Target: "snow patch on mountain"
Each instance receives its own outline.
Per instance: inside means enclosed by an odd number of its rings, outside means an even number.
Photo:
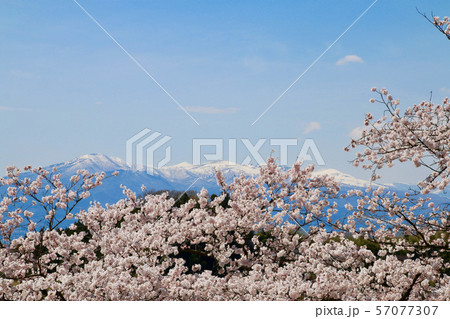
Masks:
[[[53,169],[55,166],[58,171],[62,171],[66,174],[74,175],[79,170],[85,169],[92,173],[103,172],[107,172],[123,170],[132,170],[125,161],[117,157],[109,156],[102,154],[98,154],[94,153],[94,154],[83,155],[72,160],[66,162],[53,165],[48,168]]]
[[[160,175],[172,181],[180,181],[187,178],[197,178],[210,179],[211,177],[215,177],[215,172],[221,170],[225,177],[238,176],[243,174],[250,176],[255,176],[259,174],[259,168],[248,165],[241,165],[225,161],[218,161],[216,162],[212,162],[199,165],[195,165],[185,162],[171,166],[161,167],[158,171]]]
[[[55,167],[62,174],[63,179],[67,179],[81,169],[85,169],[92,173],[106,172],[108,176],[115,171],[119,171],[119,177],[105,179],[102,186],[94,191],[91,199],[111,203],[123,197],[120,185],[125,185],[140,195],[142,184],[149,190],[176,190],[183,191],[187,189],[198,191],[204,187],[211,193],[217,193],[221,191],[216,181],[215,172],[219,170],[223,173],[226,183],[231,183],[233,179],[241,175],[255,177],[259,175],[261,169],[256,166],[238,164],[226,161],[217,161],[196,165],[186,162],[154,169],[154,174],[150,175],[143,171],[134,170],[123,160],[119,158],[102,154],[91,154],[78,157],[70,161],[53,165],[45,168],[50,171]],[[367,180],[360,179],[337,170],[329,168],[316,171],[312,173],[313,176],[328,175],[332,176],[345,188],[362,188],[383,186],[396,191],[406,191],[412,187],[411,185],[397,183],[393,184],[381,183],[371,183]]]
[[[352,186],[361,187],[378,186],[392,186],[392,185],[372,183],[371,185],[370,181],[365,180],[356,178],[353,176],[342,172],[335,169],[322,169],[324,170],[315,171],[311,174],[315,177],[325,175],[331,176],[336,179],[340,183]]]

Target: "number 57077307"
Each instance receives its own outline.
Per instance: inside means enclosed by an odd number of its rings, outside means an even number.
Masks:
[[[438,306],[421,306],[410,306],[376,306],[376,315],[398,315],[402,316],[405,315],[412,316],[416,316],[429,315],[433,316],[437,313]]]

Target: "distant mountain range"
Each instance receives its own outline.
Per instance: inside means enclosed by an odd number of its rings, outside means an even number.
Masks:
[[[203,186],[211,193],[220,193],[220,187],[216,184],[215,171],[221,169],[227,183],[232,182],[233,178],[242,174],[249,176],[258,176],[259,168],[254,166],[233,164],[225,161],[214,162],[201,165],[194,165],[184,162],[176,165],[155,169],[153,175],[133,169],[122,159],[101,154],[90,154],[81,156],[70,161],[45,167],[46,170],[51,171],[56,167],[58,173],[61,173],[62,182],[68,182],[71,176],[81,169],[87,170],[91,173],[104,172],[109,175],[116,171],[120,172],[118,176],[105,179],[102,185],[90,191],[91,195],[87,201],[81,201],[77,206],[76,212],[82,209],[87,210],[93,200],[103,205],[112,204],[125,197],[121,185],[124,185],[139,195],[143,193],[140,187],[145,186],[147,190],[172,190],[185,191],[190,190],[199,191]],[[314,175],[326,174],[331,175],[340,183],[341,193],[351,189],[359,189],[363,191],[370,185],[368,181],[357,178],[334,169],[327,169],[314,172]],[[339,198],[334,200],[338,205],[338,219],[347,216],[347,211],[344,207],[346,203],[357,205],[356,198]],[[382,185],[393,191],[400,193],[410,189],[413,185],[401,184],[371,184],[374,186]],[[436,204],[445,204],[450,202],[450,196],[446,193],[426,195]],[[41,218],[43,211],[37,207],[36,209],[31,209],[35,214],[36,219]],[[67,227],[72,221],[65,221],[60,227]],[[30,172],[24,172],[23,177],[33,177]],[[17,235],[22,235],[26,232],[25,228]]]
[[[184,191],[188,189],[198,191],[203,187],[211,193],[219,193],[220,189],[215,180],[215,170],[221,170],[227,182],[231,182],[233,178],[242,174],[249,176],[257,176],[260,168],[249,165],[241,165],[223,161],[213,162],[200,165],[195,165],[185,162],[153,170],[154,174],[150,175],[143,171],[138,171],[129,167],[125,161],[119,158],[100,154],[90,154],[81,156],[67,162],[52,165],[45,168],[51,171],[55,166],[62,175],[63,180],[67,180],[80,169],[85,169],[92,173],[103,172],[110,174],[115,171],[119,171],[119,176],[106,179],[101,186],[91,191],[90,200],[94,200],[103,204],[114,203],[124,197],[120,185],[124,185],[138,194],[142,194],[141,185],[145,186],[147,190],[175,190]],[[341,187],[343,191],[351,188],[366,189],[371,182],[359,179],[334,169],[326,169],[314,172],[313,175],[327,174],[332,176],[341,183]],[[381,185],[396,191],[405,191],[413,185],[397,183],[395,184],[371,184],[375,186]],[[448,194],[432,194],[441,203],[449,200]]]

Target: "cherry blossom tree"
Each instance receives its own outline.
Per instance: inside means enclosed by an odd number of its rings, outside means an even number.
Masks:
[[[448,142],[450,138],[450,102],[448,98],[444,99],[442,103],[437,105],[430,101],[425,101],[406,109],[402,114],[399,107],[400,101],[393,98],[386,89],[378,90],[372,87],[372,91],[378,93],[379,99],[371,99],[372,103],[378,102],[384,105],[385,109],[384,115],[379,120],[374,120],[371,113],[367,114],[364,124],[367,128],[363,130],[360,140],[351,140],[351,147],[364,146],[364,153],[358,153],[353,165],[358,166],[363,162],[367,162],[363,167],[374,171],[373,180],[378,178],[376,170],[385,167],[392,167],[397,162],[411,161],[416,167],[425,167],[430,171],[430,175],[423,181],[418,184],[422,194],[427,194],[436,189],[444,190],[450,182],[449,176],[450,158],[450,146]]]
[[[36,227],[30,229],[25,236],[4,240],[0,252],[0,298],[7,300],[373,300],[448,299],[448,275],[442,272],[442,262],[439,256],[424,256],[402,260],[395,255],[395,250],[382,247],[376,251],[359,244],[348,235],[354,228],[333,221],[339,189],[338,183],[329,176],[312,176],[313,166],[302,168],[299,162],[286,172],[275,164],[275,160],[270,158],[257,177],[240,176],[227,186],[221,173],[217,171],[217,178],[224,191],[220,196],[210,197],[206,189],[200,192],[197,199],[192,199],[179,207],[175,206],[175,200],[165,194],[150,194],[143,199],[124,187],[127,198],[105,208],[98,203],[77,214],[78,221],[62,231],[48,224],[37,232]],[[3,181],[5,185],[12,184],[11,178],[20,186],[19,172],[15,169],[10,177]],[[385,228],[384,232],[375,231],[375,236],[385,238],[391,230]],[[325,223],[341,229],[347,227],[348,232],[326,228]],[[93,186],[97,183],[91,181],[83,184]]]
[[[374,87],[372,91],[378,94],[378,98],[371,99],[372,103],[379,102],[386,109],[380,119],[375,120],[373,114],[367,114],[364,123],[367,128],[362,131],[360,139],[352,140],[349,148],[363,147],[363,151],[357,153],[353,164],[373,171],[373,181],[381,177],[376,171],[384,167],[391,167],[395,164],[410,161],[417,167],[426,167],[430,173],[424,180],[419,182],[417,191],[412,190],[402,194],[398,194],[383,187],[367,189],[366,193],[351,190],[348,195],[356,197],[358,205],[354,207],[350,205],[346,208],[352,213],[344,228],[350,231],[354,237],[362,236],[373,243],[379,244],[381,249],[377,254],[402,256],[407,259],[418,259],[423,262],[432,260],[446,279],[449,273],[449,245],[450,217],[448,204],[437,205],[425,196],[433,191],[444,191],[449,184],[450,160],[449,148],[450,132],[449,116],[450,112],[449,98],[445,98],[442,104],[435,104],[430,101],[424,101],[403,111],[400,110],[400,101],[393,98],[385,88],[378,90]],[[412,272],[409,276],[413,288],[421,278],[422,274]],[[364,225],[356,228],[356,221],[363,221]]]
[[[449,19],[447,16],[442,19],[438,16],[435,16],[432,12],[431,14],[431,18],[429,18],[426,14],[421,12],[417,9],[418,12],[427,20],[436,27],[437,30],[443,34],[450,40],[450,26]]]

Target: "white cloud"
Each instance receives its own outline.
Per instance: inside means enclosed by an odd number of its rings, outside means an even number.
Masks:
[[[362,127],[356,127],[349,133],[349,137],[350,137],[355,140],[360,138],[362,134],[362,131],[365,129]]]
[[[0,111],[31,111],[31,109],[25,108],[14,108],[6,106],[0,106]]]
[[[348,55],[340,59],[336,62],[336,65],[340,66],[345,65],[349,63],[364,63],[363,59],[360,57],[356,55]]]
[[[304,134],[306,134],[311,132],[315,130],[320,130],[321,128],[321,124],[318,122],[310,122],[306,127],[304,131]]]
[[[195,113],[214,114],[228,114],[235,113],[240,109],[236,108],[229,108],[223,109],[214,107],[196,106],[189,106],[185,107],[185,109],[190,112]]]
[[[439,90],[445,94],[450,94],[450,88],[449,88],[444,87]]]

